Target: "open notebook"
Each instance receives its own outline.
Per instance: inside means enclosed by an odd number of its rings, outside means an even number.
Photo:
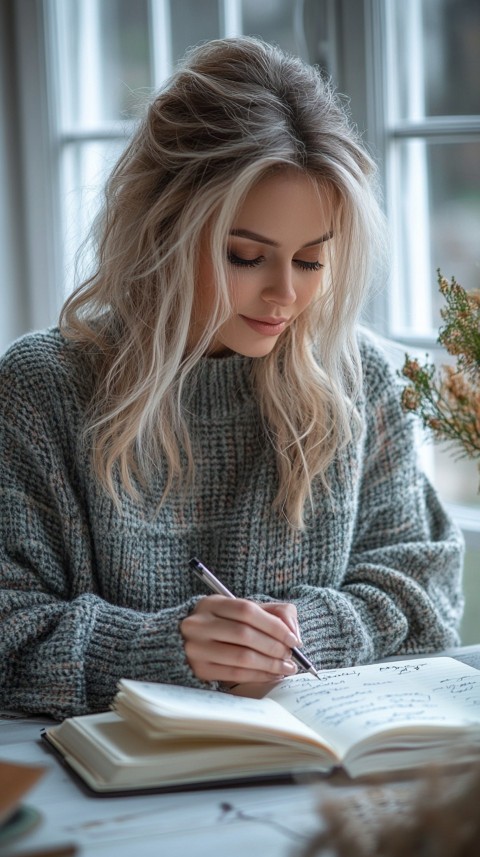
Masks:
[[[382,663],[320,672],[320,680],[306,673],[278,682],[264,697],[257,699],[157,683],[121,680],[113,711],[70,718],[44,732],[45,737],[92,790],[106,793],[255,779],[288,774],[325,773],[340,766],[352,777],[379,772],[412,769],[432,763],[465,763],[480,758],[480,671],[454,659],[441,657]]]

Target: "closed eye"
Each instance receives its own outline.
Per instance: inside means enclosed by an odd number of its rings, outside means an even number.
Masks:
[[[248,259],[240,256],[230,251],[227,255],[228,261],[233,265],[239,267],[256,267],[264,261],[264,257],[260,256]],[[292,261],[304,271],[319,271],[325,266],[318,261],[310,261],[295,259]]]
[[[309,261],[294,259],[295,264],[303,270],[308,271],[318,271],[324,267],[322,263],[318,261]]]
[[[228,252],[227,257],[230,264],[240,267],[255,267],[263,261],[264,257],[260,256],[252,259],[246,259],[235,254],[236,253]]]

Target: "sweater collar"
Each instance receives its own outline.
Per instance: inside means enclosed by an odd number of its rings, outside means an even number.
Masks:
[[[247,403],[251,404],[254,399],[254,394],[251,380],[252,358],[237,354],[233,354],[223,357],[205,357],[201,359],[186,381],[182,395],[182,401],[187,411],[198,419],[207,421],[224,417],[244,411]]]

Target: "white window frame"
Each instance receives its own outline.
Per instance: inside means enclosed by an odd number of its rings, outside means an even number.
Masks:
[[[13,0],[16,58],[15,73],[19,95],[20,131],[19,143],[22,177],[21,187],[23,223],[18,241],[24,254],[23,263],[27,281],[28,303],[25,324],[28,329],[44,328],[51,325],[58,314],[58,286],[61,273],[61,258],[58,239],[60,231],[58,199],[59,195],[56,151],[54,143],[52,94],[48,83],[51,78],[47,53],[42,0]]]

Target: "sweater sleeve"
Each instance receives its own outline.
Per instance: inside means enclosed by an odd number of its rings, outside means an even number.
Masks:
[[[95,559],[87,510],[81,496],[80,480],[67,431],[70,414],[66,416],[68,376],[59,380],[58,355],[45,353],[55,349],[47,338],[40,348],[16,344],[0,365],[0,708],[49,713],[58,718],[108,708],[121,676],[200,686],[187,664],[178,624],[191,610],[196,598],[159,612],[143,612],[114,605],[100,596],[95,570]],[[67,405],[71,410],[73,398],[70,394]]]
[[[401,407],[399,385],[394,374],[375,347],[368,345],[364,349],[365,418],[362,461],[351,546],[338,587],[301,587],[290,593],[297,605],[305,649],[320,667],[336,667],[375,660],[390,655],[438,651],[459,644],[458,628],[463,608],[461,577],[463,554],[463,540],[457,527],[449,518],[432,487],[418,465],[412,418],[404,414]]]

